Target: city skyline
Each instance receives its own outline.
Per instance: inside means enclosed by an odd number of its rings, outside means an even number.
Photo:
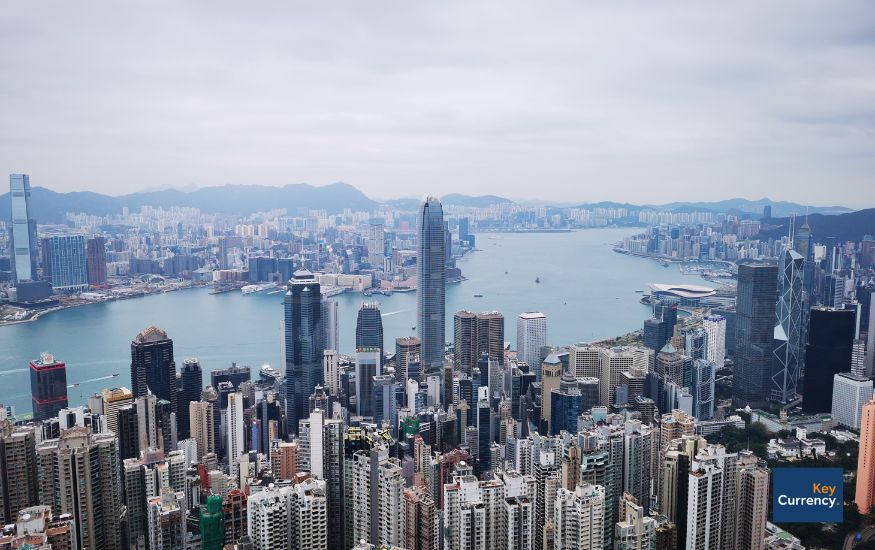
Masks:
[[[696,187],[705,201],[724,196],[726,188],[747,197],[803,195],[822,204],[837,196],[853,196],[859,204],[875,205],[870,84],[875,68],[875,47],[869,39],[875,15],[866,2],[695,6],[671,9],[654,6],[585,6],[569,2],[544,8],[519,4],[404,6],[383,14],[352,4],[333,7],[274,4],[258,13],[235,5],[179,6],[169,2],[153,9],[120,8],[95,15],[59,3],[49,16],[28,3],[11,6],[7,14],[14,30],[0,37],[3,67],[16,78],[4,79],[0,163],[7,172],[24,171],[57,190],[132,191],[154,186],[351,181],[375,197],[419,195],[441,188],[524,197],[534,185],[545,200],[574,200],[584,187],[592,201],[640,196],[645,203],[683,199]],[[154,32],[160,21],[175,21]]]

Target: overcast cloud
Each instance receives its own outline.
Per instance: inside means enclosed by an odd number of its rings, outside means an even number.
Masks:
[[[30,173],[32,183],[61,191],[84,190],[120,194],[157,186],[347,182],[378,198],[457,192],[555,200],[657,202],[767,196],[810,203],[875,207],[875,2],[855,2],[543,2],[146,2],[5,2],[0,20],[0,171]]]

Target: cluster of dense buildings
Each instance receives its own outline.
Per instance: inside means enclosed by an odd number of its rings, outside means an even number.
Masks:
[[[318,274],[297,263],[285,279],[281,369],[253,374],[249,367],[234,365],[205,373],[196,358],[177,363],[172,339],[161,329],[150,325],[131,340],[130,386],[106,389],[83,404],[68,403],[65,362],[47,353],[30,363],[33,419],[0,418],[0,512],[5,522],[0,548],[177,549],[272,548],[451,550],[501,548],[518,550],[586,548],[635,550],[787,548],[786,541],[768,521],[770,472],[765,462],[748,451],[733,452],[705,438],[727,426],[745,426],[733,408],[778,408],[784,420],[804,414],[832,413],[835,421],[862,432],[857,497],[861,509],[870,509],[875,489],[875,404],[872,399],[871,308],[872,291],[862,272],[850,275],[857,284],[836,303],[824,304],[811,285],[845,271],[838,260],[814,273],[811,239],[789,242],[778,263],[743,264],[738,267],[738,298],[734,306],[707,308],[684,305],[669,292],[655,298],[652,318],[645,321],[642,345],[612,346],[588,343],[550,346],[545,314],[527,311],[516,316],[516,350],[507,344],[502,312],[453,312],[451,344],[447,346],[445,284],[452,265],[443,206],[430,197],[420,206],[411,243],[418,297],[416,335],[399,335],[388,350],[378,303],[363,303],[357,318],[355,355],[338,353],[337,313]],[[369,222],[367,252],[359,260],[391,266],[379,224]],[[719,377],[734,381],[731,400],[717,399]],[[235,229],[248,239],[272,228],[242,226]],[[776,437],[776,454],[790,444]],[[28,252],[22,262],[37,262]]]

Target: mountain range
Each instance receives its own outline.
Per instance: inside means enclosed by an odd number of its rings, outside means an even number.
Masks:
[[[43,187],[32,188],[32,202],[35,219],[40,223],[63,223],[65,212],[78,212],[94,215],[121,213],[123,206],[135,211],[142,206],[165,207],[177,206],[198,208],[204,212],[244,215],[283,207],[290,215],[301,215],[312,209],[323,209],[333,213],[349,208],[355,211],[368,211],[376,209],[380,204],[387,204],[402,210],[415,211],[420,203],[420,199],[402,198],[380,202],[370,198],[352,185],[338,182],[330,185],[291,184],[280,187],[253,185],[228,185],[185,190],[171,188],[150,190],[118,196],[112,196],[90,192],[59,193]],[[714,202],[677,202],[660,205],[638,205],[608,201],[576,205],[587,208],[614,208],[623,207],[631,209],[652,208],[677,211],[704,210],[760,216],[765,205],[771,205],[773,216],[810,213],[833,214],[852,212],[849,208],[838,206],[809,206],[783,201],[772,201],[766,198],[756,201],[737,198]],[[480,207],[504,203],[527,204],[496,195],[475,196],[453,193],[440,197],[444,205]],[[9,194],[0,195],[4,219],[10,219]],[[570,205],[552,204],[557,207]]]
[[[849,241],[860,241],[866,235],[875,235],[875,208],[836,215],[829,215],[817,213],[806,216],[813,236],[821,239],[834,236],[839,242]],[[791,220],[789,217],[768,219],[762,221],[767,227],[761,231],[761,237],[779,238],[788,234]],[[795,224],[797,228],[807,221],[805,216],[795,218]]]

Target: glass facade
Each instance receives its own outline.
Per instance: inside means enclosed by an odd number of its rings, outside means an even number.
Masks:
[[[10,191],[11,199],[13,260],[12,265],[15,282],[31,280],[36,280],[37,276],[37,240],[36,223],[32,218],[32,211],[30,202],[31,192],[28,174],[10,174]]]
[[[418,222],[417,277],[417,334],[421,341],[421,367],[427,372],[438,372],[443,363],[445,340],[445,282],[446,250],[445,229],[441,204],[436,197],[429,197],[421,206]]]

